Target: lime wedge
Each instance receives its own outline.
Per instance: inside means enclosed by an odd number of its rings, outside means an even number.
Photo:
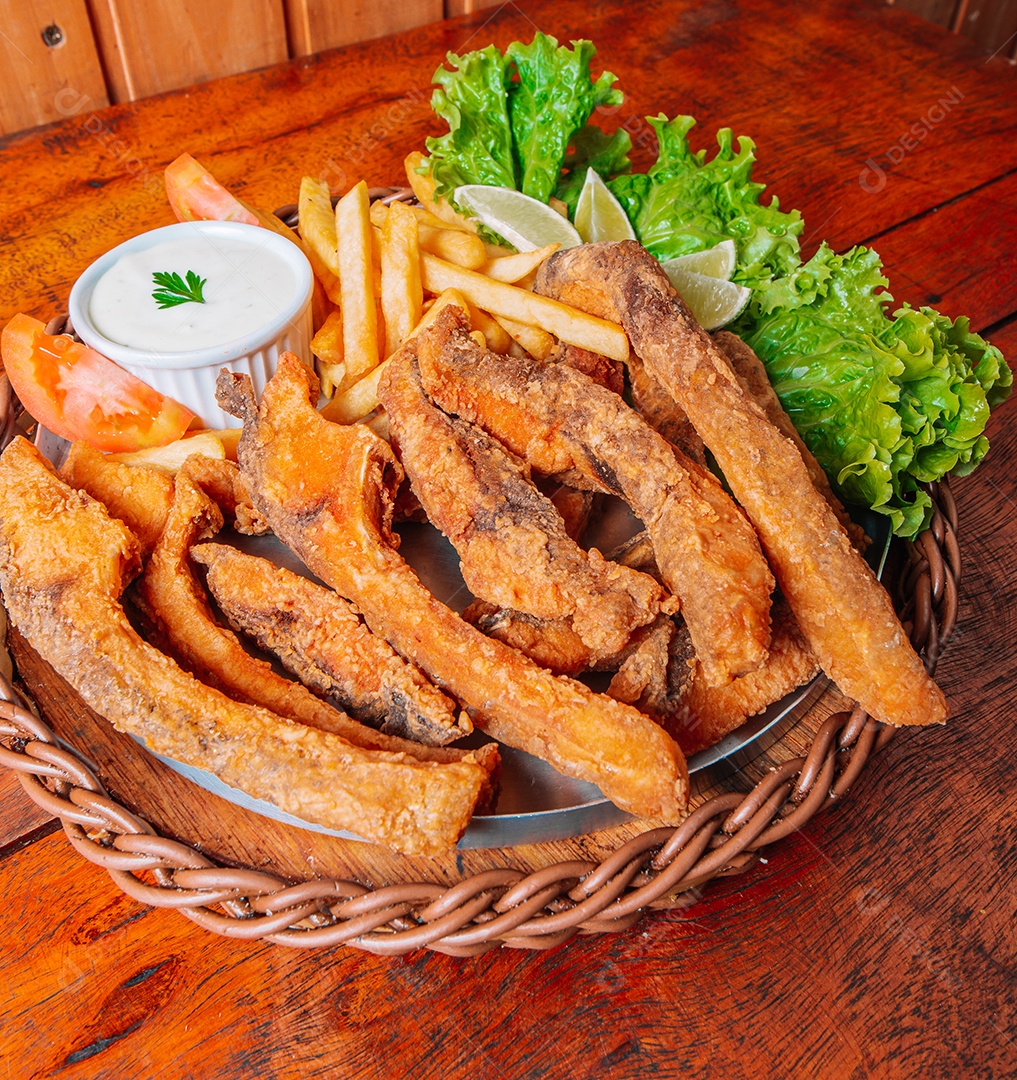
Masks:
[[[510,243],[520,252],[528,252],[550,244],[560,244],[562,248],[577,246],[582,242],[580,235],[567,219],[542,202],[515,190],[487,185],[463,185],[456,189],[453,196],[456,205],[471,213],[482,223]]]
[[[728,239],[706,250],[690,253],[662,263],[663,268],[670,274],[670,269],[675,268],[729,281],[736,265],[737,252],[734,240]]]
[[[589,169],[578,200],[574,221],[576,229],[584,242],[617,241],[637,239],[634,230],[624,209],[593,167]]]
[[[751,290],[733,282],[708,276],[704,274],[672,267],[668,271],[668,276],[678,293],[702,327],[707,330],[718,329],[731,321],[744,309],[751,295]]]

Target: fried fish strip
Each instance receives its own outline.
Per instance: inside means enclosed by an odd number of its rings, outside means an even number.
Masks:
[[[141,542],[143,559],[147,557],[156,545],[168,518],[173,498],[174,480],[163,472],[143,466],[134,466],[117,462],[83,442],[75,442],[70,448],[59,474],[70,486],[83,490],[106,506],[112,515],[125,523]],[[194,453],[185,460],[179,471],[187,473],[213,500],[238,531],[254,535],[265,533],[268,526],[254,508],[235,462]]]
[[[828,502],[857,549],[864,552],[868,542],[863,530],[851,520],[843,505],[833,491],[827,474],[802,439],[779,399],[770,382],[763,364],[751,347],[735,334],[722,330],[713,334],[713,339],[729,362],[742,388],[763,410],[771,424],[795,444],[817,490]]]
[[[768,659],[760,669],[719,688],[707,686],[697,665],[693,664],[691,673],[679,698],[665,714],[655,714],[689,755],[713,745],[736,729],[749,718],[810,680],[820,671],[819,665],[785,602],[774,604],[772,640]],[[671,664],[683,664],[682,658],[672,657]]]
[[[761,665],[769,641],[769,609],[773,580],[750,524],[711,474],[690,460],[683,458],[617,395],[565,364],[552,365],[494,356],[471,341],[454,312],[443,312],[419,347],[419,364],[425,389],[440,407],[480,426],[543,473],[577,475],[590,487],[620,495],[648,528],[664,583],[679,599],[708,681],[720,685]]]
[[[106,455],[83,442],[75,442],[71,446],[59,474],[70,487],[84,491],[106,506],[112,516],[125,523],[140,541],[142,559],[153,550],[162,532],[172,504],[174,483],[168,475],[154,469],[108,461]]]
[[[459,554],[462,575],[472,594],[494,604],[545,619],[571,618],[572,626],[597,658],[613,654],[624,646],[634,629],[653,620],[666,594],[654,579],[606,561],[597,549],[586,551],[567,535],[564,522],[552,504],[531,482],[528,467],[483,431],[436,408],[422,390],[414,347],[393,360],[378,386],[379,397],[389,417],[393,445],[429,520],[449,539]]]
[[[637,410],[657,432],[689,458],[701,465],[706,465],[705,446],[686,415],[667,391],[647,370],[641,359],[631,351],[627,365],[633,402]]]
[[[464,830],[487,778],[483,767],[469,762],[438,764],[353,746],[336,736],[277,716],[264,708],[236,702],[182,670],[175,661],[143,641],[130,624],[119,601],[125,580],[139,564],[138,544],[132,533],[92,498],[65,485],[27,441],[19,437],[0,457],[0,585],[13,622],[43,657],[89,704],[120,730],[143,739],[150,750],[210,771],[225,782],[308,820],[356,834],[412,854],[436,854],[451,849]]]
[[[948,714],[947,703],[908,641],[887,594],[854,548],[826,500],[818,494],[798,449],[769,422],[761,409],[745,392],[710,336],[693,319],[654,258],[633,241],[582,246],[554,254],[544,263],[534,288],[597,314],[620,320],[647,369],[681,405],[716,459],[734,495],[754,523],[780,585],[809,644],[826,673],[876,719],[898,725],[944,722]]]
[[[216,566],[218,579],[250,595],[276,577],[272,563],[221,544],[197,544],[198,540],[216,535],[224,523],[220,510],[183,470],[177,476],[173,503],[162,535],[134,588],[134,598],[146,621],[150,641],[165,648],[186,670],[235,699],[264,707],[281,716],[339,735],[354,746],[405,754],[418,759],[436,761],[477,760],[490,774],[498,764],[496,747],[474,755],[466,751],[426,747],[407,739],[373,730],[315,696],[305,686],[280,676],[268,663],[249,654],[232,632],[214,621],[205,590],[195,575],[190,556]],[[375,655],[370,658],[383,669],[386,658],[390,667],[407,667],[382,640],[371,637]],[[448,709],[452,704],[418,674],[417,678]],[[343,603],[321,587],[289,573],[291,577]],[[305,607],[299,613],[289,612],[293,621],[313,616]],[[364,636],[368,633],[354,614],[349,616]],[[314,616],[324,616],[320,605]]]
[[[646,717],[575,682],[553,676],[504,645],[485,637],[430,594],[396,551],[391,531],[392,493],[402,474],[391,448],[365,427],[329,424],[311,405],[318,393],[311,373],[294,355],[284,354],[257,407],[249,381],[222,372],[217,395],[222,406],[245,421],[238,455],[256,501],[277,534],[295,550],[315,574],[357,605],[371,627],[471,710],[479,725],[499,740],[539,755],[565,774],[595,782],[618,806],[646,816],[675,820],[688,800],[688,784],[684,761],[672,740]]]
[[[263,559],[222,544],[201,544],[191,549],[191,557],[208,568],[206,584],[231,625],[277,656],[285,668],[318,693],[336,698],[350,715],[387,735],[375,734],[376,738],[390,739],[397,736],[438,747],[468,733],[470,726],[467,717],[457,724],[455,703],[430,683],[418,669],[398,655],[384,639],[373,634],[346,600],[324,587]]]

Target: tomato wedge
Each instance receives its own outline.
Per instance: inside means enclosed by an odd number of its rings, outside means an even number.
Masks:
[[[48,335],[42,322],[23,314],[16,314],[4,328],[0,340],[0,354],[13,389],[30,415],[51,432],[72,441],[83,440],[102,451],[119,452],[166,444],[180,438],[196,414],[152,388],[94,350],[65,335]]]
[[[170,205],[179,221],[211,220],[234,221],[255,225],[261,224],[255,213],[218,182],[210,172],[188,153],[183,153],[166,167],[164,175],[165,188]]]

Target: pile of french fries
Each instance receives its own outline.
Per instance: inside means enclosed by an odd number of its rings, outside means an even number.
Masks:
[[[301,235],[317,277],[332,308],[320,320],[311,344],[327,404],[321,410],[328,419],[342,423],[366,422],[385,435],[387,422],[380,412],[376,389],[388,358],[436,317],[441,309],[453,303],[469,315],[478,342],[497,353],[546,359],[557,345],[556,339],[623,361],[628,355],[628,340],[619,326],[531,292],[532,282],[541,263],[559,247],[555,244],[524,253],[484,242],[472,221],[457,214],[447,202],[435,199],[434,180],[417,172],[421,154],[410,154],[405,163],[408,181],[419,204],[370,202],[366,181],[359,182],[332,207],[330,190],[322,181],[305,176],[301,184],[298,206]]]

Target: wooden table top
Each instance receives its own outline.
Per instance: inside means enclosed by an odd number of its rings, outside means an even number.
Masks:
[[[991,454],[974,476],[956,483],[964,565],[959,628],[938,670],[954,716],[943,729],[903,731],[869,765],[846,802],[814,819],[746,875],[715,883],[686,911],[650,915],[626,934],[582,938],[549,953],[502,951],[464,960],[424,952],[387,960],[346,948],[309,953],[211,936],[171,911],[149,909],[124,896],[104,872],[79,858],[9,772],[0,772],[0,1011],[0,1075],[11,1077],[598,1077],[1002,1077],[1017,1074],[1015,935],[1017,710],[1011,688],[1017,669],[1017,489],[1009,456],[1017,452],[1017,407],[1010,401],[991,418]],[[563,40],[589,36],[629,96],[618,114],[647,163],[647,113],[693,113],[705,146],[721,124],[753,136],[768,190],[804,213],[807,254],[825,237],[836,249],[871,241],[882,254],[896,298],[966,315],[1012,358],[1017,348],[1017,71],[898,9],[874,3],[608,3],[597,0],[517,1],[496,11],[99,112],[68,93],[66,122],[9,140],[0,149],[4,193],[0,234],[0,317],[24,310],[45,318],[61,310],[73,279],[94,258],[125,236],[172,220],[160,188],[163,165],[188,149],[244,198],[269,208],[293,200],[303,172],[334,182],[398,182],[402,157],[436,127],[427,105],[430,77],[444,53],[529,37],[537,27]]]

